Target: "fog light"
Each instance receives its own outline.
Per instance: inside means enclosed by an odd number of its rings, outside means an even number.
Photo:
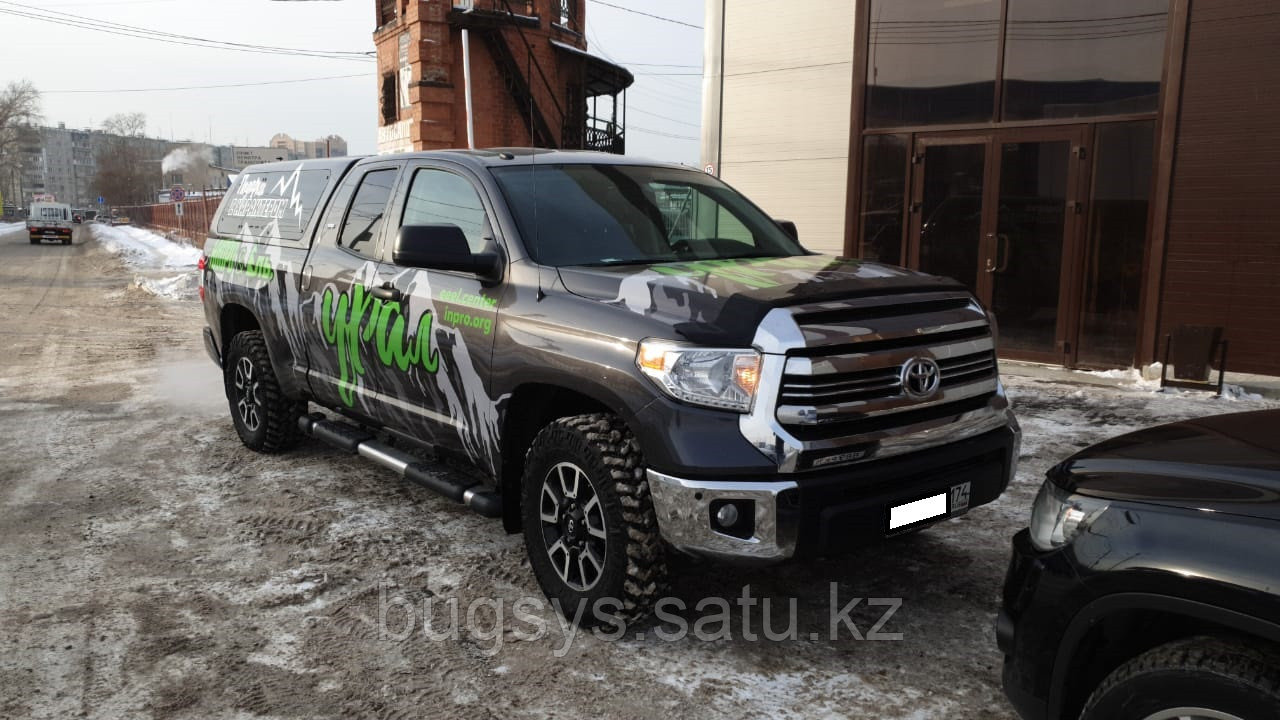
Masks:
[[[723,528],[729,528],[736,524],[739,518],[739,512],[735,504],[725,504],[719,508],[715,515],[716,522]]]

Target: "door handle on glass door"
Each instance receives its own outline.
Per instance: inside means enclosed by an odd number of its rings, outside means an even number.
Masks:
[[[993,272],[1002,273],[1008,270],[1011,252],[1010,239],[1007,234],[997,234],[997,249],[996,254],[999,259],[1000,255],[1000,248],[1003,244],[1003,257]]]

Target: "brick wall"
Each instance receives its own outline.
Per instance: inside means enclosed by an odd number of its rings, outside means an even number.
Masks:
[[[409,57],[414,72],[410,92],[411,107],[400,110],[400,120],[408,120],[411,148],[418,150],[467,147],[467,135],[461,30],[449,22],[452,0],[430,0],[406,4],[402,17],[373,33],[378,52],[379,103],[383,75],[399,72],[400,34],[407,29],[411,34]],[[521,60],[536,99],[555,137],[560,137],[564,113],[570,113],[565,95],[569,84],[579,77],[582,61],[556,49],[548,42],[553,39],[586,50],[586,43],[581,33],[559,27],[559,0],[509,0],[513,11],[538,15],[538,27],[505,28],[500,31],[514,54]],[[481,32],[472,31],[470,42],[475,145],[481,147],[532,145],[529,129]],[[578,30],[584,27],[585,0],[577,0],[574,25]],[[476,0],[477,8],[506,8],[501,0]],[[527,65],[528,52],[521,33],[531,49],[536,65],[530,70]],[[538,74],[539,65],[546,78],[546,84]],[[383,125],[380,103],[377,120]]]

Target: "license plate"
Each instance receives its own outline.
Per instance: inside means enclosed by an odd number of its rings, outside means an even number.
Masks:
[[[902,505],[890,508],[889,530],[893,530],[947,514],[947,493],[942,493]]]
[[[966,482],[950,488],[945,492],[908,503],[890,508],[889,530],[893,530],[947,515],[962,513],[969,510],[971,483]]]

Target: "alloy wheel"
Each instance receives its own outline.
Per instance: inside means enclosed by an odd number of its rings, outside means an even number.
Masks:
[[[608,542],[604,509],[600,497],[586,472],[572,462],[562,462],[552,467],[545,475],[540,492],[539,513],[542,525],[542,533],[549,559],[560,579],[571,589],[581,592],[588,591],[598,583],[604,572]]]
[[[246,428],[251,432],[256,432],[261,425],[260,409],[261,405],[258,395],[259,382],[255,376],[253,362],[247,357],[243,357],[238,360],[234,373],[234,382],[237,393],[237,400],[236,407],[241,420]]]

